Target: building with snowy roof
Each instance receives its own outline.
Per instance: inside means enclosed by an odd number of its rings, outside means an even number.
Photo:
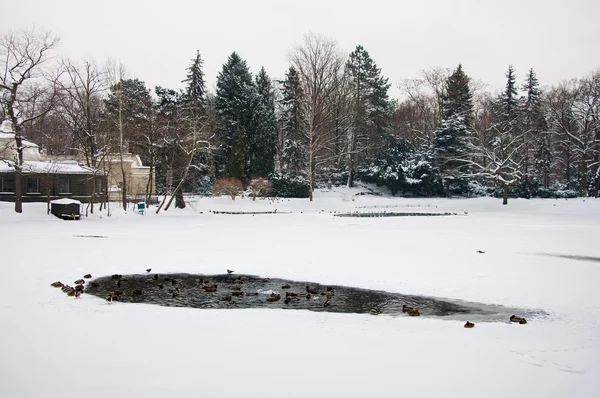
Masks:
[[[93,199],[96,203],[106,200],[107,182],[107,175],[101,170],[83,165],[76,160],[57,160],[45,158],[40,152],[38,145],[23,139],[23,160],[21,181],[23,202],[34,202],[45,201],[67,197],[76,199],[82,202],[89,202]],[[4,120],[0,127],[0,201],[15,201],[15,164],[17,160],[17,153],[14,128],[11,122]]]

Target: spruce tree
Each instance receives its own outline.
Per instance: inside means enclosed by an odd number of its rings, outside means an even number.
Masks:
[[[551,155],[550,138],[546,132],[548,128],[544,113],[542,93],[534,70],[530,69],[528,73],[524,84],[522,88],[526,95],[522,103],[522,121],[529,143],[525,147],[526,160],[524,173],[528,177],[533,176],[538,178],[545,188],[548,188],[552,154]],[[530,152],[534,153],[530,160]]]
[[[445,93],[442,99],[443,99],[444,116],[447,119],[454,115],[462,116],[467,127],[471,129],[472,125],[473,110],[472,97],[469,86],[470,79],[464,72],[460,63],[457,68],[451,76],[447,80]]]
[[[305,177],[305,172],[307,164],[306,159],[306,138],[303,130],[301,112],[301,101],[303,94],[299,75],[294,67],[290,67],[287,72],[284,80],[280,81],[281,87],[281,98],[279,102],[281,127],[282,131],[282,142],[281,171],[284,178],[299,177]]]
[[[182,99],[186,106],[196,111],[203,112],[206,105],[206,88],[204,78],[204,74],[202,70],[203,61],[198,50],[196,56],[192,61],[192,65],[186,69],[188,72],[185,80],[181,81],[187,84],[182,95]]]
[[[466,161],[469,157],[467,148],[472,125],[472,115],[473,111],[472,98],[469,86],[469,78],[464,72],[460,63],[457,68],[447,80],[443,100],[443,109],[445,118],[435,131],[433,143],[436,161],[436,165],[440,171],[445,192],[448,197],[452,193],[466,194],[468,190],[468,181],[464,178]]]
[[[274,166],[276,146],[276,132],[275,105],[274,94],[271,81],[263,66],[256,78],[256,103],[254,115],[255,119],[254,124],[256,129],[253,141],[250,146],[251,159],[250,168],[250,177],[257,176],[261,176],[268,177],[274,170]]]
[[[253,115],[254,100],[255,96],[253,79],[246,62],[234,51],[229,57],[218,76],[215,108],[221,119],[222,123],[219,133],[222,149],[216,160],[217,174],[238,178],[245,182],[249,178],[248,171],[250,153],[247,146],[254,140]]]

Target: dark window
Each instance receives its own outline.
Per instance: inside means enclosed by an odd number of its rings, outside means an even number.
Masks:
[[[27,193],[39,193],[39,178],[35,177],[29,177],[27,181]]]
[[[71,178],[69,177],[62,177],[60,181],[59,192],[61,194],[70,194],[71,192]]]
[[[7,193],[14,193],[14,178],[13,176],[3,175],[4,176],[0,176],[0,192]]]

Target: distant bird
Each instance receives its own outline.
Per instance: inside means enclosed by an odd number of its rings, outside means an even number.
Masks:
[[[160,277],[159,276],[158,274],[155,274],[153,278],[156,280]]]
[[[477,254],[478,253],[482,254],[485,253],[485,251],[479,250],[477,250]]]
[[[57,288],[61,288],[65,285],[62,282],[58,281],[56,282],[54,282],[50,285],[53,287]]]
[[[411,307],[407,306],[408,305],[403,304],[402,309],[403,312],[408,312],[413,310],[415,308]]]
[[[86,279],[88,279],[92,278],[92,275],[91,274],[88,274],[84,275],[85,280]]]
[[[374,307],[370,309],[370,314],[374,315],[378,315],[382,312],[380,310]]]
[[[307,285],[306,288],[307,293],[312,294],[318,294],[318,290],[315,288]]]
[[[230,274],[234,273],[236,271],[228,269],[227,268],[227,273]]]
[[[472,328],[476,325],[475,324],[468,321],[464,324],[464,328]]]
[[[149,272],[147,273],[151,272],[152,269],[150,268],[145,270],[147,271],[145,272]]]
[[[521,324],[526,324],[527,322],[525,318],[519,316],[513,315],[510,317],[510,321],[513,322]]]
[[[413,310],[408,311],[408,315],[411,316],[420,316],[420,312],[416,309],[413,309]]]
[[[230,301],[232,300],[232,296],[230,295],[226,296],[225,296],[221,298],[221,301]]]
[[[100,286],[100,283],[96,282],[92,282],[91,281],[90,286],[96,288]]]
[[[112,295],[108,294],[110,295],[107,295],[106,300],[108,303],[108,304],[112,304],[113,299]]]
[[[79,279],[75,281],[74,284],[79,285],[79,284],[83,284],[86,282],[82,279]]]
[[[83,291],[79,289],[76,289],[75,292],[75,298],[78,298],[76,299],[80,298],[81,295]]]
[[[292,287],[288,284],[284,285],[283,284],[282,289],[288,289]]]

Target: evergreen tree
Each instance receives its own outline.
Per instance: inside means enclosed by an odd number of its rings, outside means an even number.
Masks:
[[[519,119],[521,108],[521,100],[518,95],[516,80],[516,76],[512,65],[509,65],[509,68],[506,74],[507,82],[504,90],[497,99],[495,118],[496,123],[501,124],[500,128],[504,131],[507,131],[516,128],[519,123]]]
[[[442,99],[443,99],[444,116],[447,119],[454,115],[462,116],[467,127],[471,129],[472,125],[473,110],[472,97],[469,86],[470,79],[464,72],[460,63],[457,68],[451,76],[447,80],[445,94]]]
[[[359,154],[363,154],[374,147],[381,146],[383,136],[391,115],[391,108],[387,92],[390,86],[388,79],[381,76],[381,71],[364,48],[360,44],[349,56],[346,67],[353,84],[352,97],[354,104],[353,109],[354,119],[350,130],[348,150],[348,186],[353,186],[353,177]]]
[[[468,189],[468,181],[464,178],[466,161],[470,157],[467,148],[471,131],[473,105],[469,85],[469,78],[464,72],[460,64],[446,82],[446,92],[443,98],[444,119],[434,133],[433,144],[437,166],[440,171],[445,193],[447,197],[452,193],[466,194]]]
[[[220,138],[222,149],[216,160],[216,169],[217,175],[223,175],[238,178],[245,182],[249,176],[249,167],[251,154],[248,150],[248,144],[254,141],[253,110],[256,96],[253,79],[246,62],[234,51],[229,57],[218,76],[215,106],[218,115],[221,119]]]
[[[271,81],[263,66],[256,78],[256,107],[254,111],[256,131],[254,135],[254,140],[250,147],[251,155],[250,176],[268,176],[274,171],[274,167],[276,146],[276,132],[275,105],[274,94]]]
[[[203,112],[206,105],[206,90],[203,70],[202,72],[203,61],[198,50],[196,56],[192,61],[192,65],[186,69],[188,72],[186,79],[181,82],[187,83],[184,93],[182,95],[182,99],[186,106],[197,111]]]
[[[522,103],[522,120],[523,126],[527,134],[527,138],[530,143],[525,146],[525,156],[526,158],[524,171],[526,178],[532,176],[538,178],[545,188],[549,188],[549,178],[552,159],[551,158],[550,136],[546,132],[548,128],[544,113],[542,93],[538,80],[533,69],[530,69],[526,78],[525,83],[522,88],[526,95]],[[530,156],[530,152],[533,152],[533,156]]]
[[[303,130],[301,112],[301,99],[303,95],[299,74],[294,67],[290,67],[286,74],[285,80],[281,81],[281,100],[279,101],[280,111],[280,117],[282,133],[282,147],[281,170],[284,177],[306,177],[305,174],[307,164],[306,159],[306,138]]]

